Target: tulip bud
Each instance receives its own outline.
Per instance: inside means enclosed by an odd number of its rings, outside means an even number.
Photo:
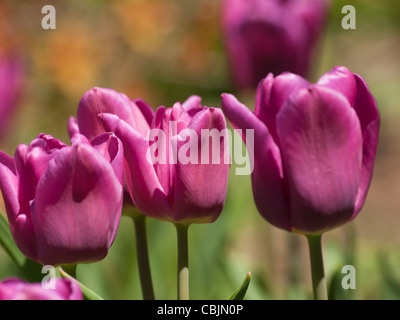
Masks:
[[[46,288],[40,283],[29,283],[17,278],[9,278],[0,282],[0,300],[83,300],[83,297],[81,289],[78,283],[74,280],[63,278],[54,278],[54,288]]]
[[[122,202],[123,156],[122,143],[111,133],[98,136],[90,143],[83,135],[75,135],[72,140],[72,146],[68,146],[60,141],[48,135],[41,134],[28,145],[19,145],[13,158],[0,151],[0,187],[2,191],[12,235],[19,249],[29,258],[47,265],[71,264],[81,262],[93,262],[104,258],[113,242],[119,225]]]
[[[322,76],[316,84],[311,84],[300,76],[289,73],[284,73],[274,78],[271,73],[261,81],[257,90],[256,104],[254,113],[236,99],[232,94],[222,94],[222,105],[224,112],[234,127],[242,129],[251,128],[255,130],[254,153],[254,170],[252,174],[252,183],[254,199],[258,210],[265,219],[279,228],[308,234],[319,233],[339,226],[355,218],[363,206],[372,176],[377,146],[380,121],[379,113],[376,102],[363,79],[343,67],[337,67]]]
[[[327,0],[224,0],[222,7],[222,30],[229,63],[235,86],[240,89],[255,88],[259,81],[269,73],[278,74],[288,71],[304,76],[308,73],[316,44],[320,36],[327,17],[328,7]]]

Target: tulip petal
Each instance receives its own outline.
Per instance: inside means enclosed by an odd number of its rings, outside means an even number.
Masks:
[[[39,261],[45,264],[50,264],[54,265],[81,262],[91,262],[103,259],[106,255],[114,239],[115,229],[119,223],[122,205],[122,185],[117,179],[110,164],[97,150],[86,144],[77,144],[69,148],[62,149],[54,159],[50,161],[47,169],[39,181],[35,200],[32,204],[32,220],[36,233]]]
[[[278,148],[264,123],[257,118],[247,107],[239,102],[233,95],[227,94],[222,94],[222,107],[226,115],[233,127],[242,130],[242,134],[248,129],[254,130],[254,147],[252,148],[246,141],[245,136],[243,138],[250,155],[251,161],[254,161],[254,169],[252,175],[252,183],[254,199],[258,210],[263,217],[272,224],[283,229],[290,230],[289,215],[284,187],[284,183],[281,165],[281,156]]]
[[[356,88],[356,83],[355,78],[352,72],[351,72],[346,68],[342,66],[338,66],[333,69],[329,72],[324,74],[318,81],[316,84],[339,92],[343,94],[348,100],[350,105],[353,106],[355,101],[357,89]]]
[[[362,153],[362,140],[360,124],[357,116],[354,110],[343,96],[334,91],[318,86],[314,86],[300,91],[297,96],[289,98],[277,116],[277,124],[281,147],[284,173],[287,178],[291,202],[291,220],[292,228],[299,231],[309,233],[318,232],[338,226],[348,221],[353,212],[360,181]]]
[[[77,119],[80,131],[83,135],[87,136],[90,140],[99,134],[104,133],[104,129],[98,119],[98,115],[101,113],[110,113],[115,114],[135,128],[140,133],[144,134],[148,131],[149,126],[144,116],[139,109],[138,106],[125,95],[114,90],[102,88],[93,88],[85,93],[79,104],[77,114]]]
[[[147,158],[147,154],[149,147],[149,141],[134,130],[125,122],[114,115],[110,114],[101,114],[100,118],[106,130],[114,132],[117,137],[122,141],[125,155],[125,171],[127,179],[127,184],[133,201],[140,211],[147,215],[161,219],[163,219],[173,211],[170,202],[169,204],[168,196],[160,183],[156,174],[152,163]]]
[[[134,100],[133,101],[139,109],[143,115],[146,120],[148,125],[151,126],[152,122],[155,112],[147,102],[140,98],[138,98]]]
[[[0,150],[0,186],[6,209],[8,215],[8,219],[13,221],[17,216],[19,211],[18,192],[18,181],[15,168],[14,159],[5,153]]]
[[[16,157],[19,160],[14,161],[11,157],[0,151],[0,185],[5,204],[11,232],[18,247],[25,255],[34,260],[37,258],[36,247],[36,241],[34,235],[34,230],[31,222],[29,201],[34,191],[26,169],[25,162],[25,153],[28,148],[26,145],[21,145],[17,148]],[[22,172],[22,177],[16,174],[16,163],[17,161]],[[22,182],[27,184],[21,186]],[[27,191],[27,195],[23,194]]]
[[[293,73],[285,72],[278,76],[274,79],[271,73],[260,84],[257,90],[257,95],[258,99],[256,101],[255,113],[258,118],[265,123],[273,137],[275,142],[279,143],[276,130],[276,117],[284,102],[288,99],[290,95],[295,94],[300,90],[308,87],[311,84],[306,79]]]
[[[188,125],[186,129],[182,130],[177,140],[178,160],[175,168],[175,187],[174,196],[175,212],[173,218],[173,222],[188,223],[194,221],[198,223],[212,222],[217,219],[223,208],[226,196],[229,165],[229,143],[225,119],[221,110],[213,108],[205,108],[196,114]],[[188,144],[191,146],[189,159],[180,151],[182,147]],[[185,141],[188,135],[190,141]],[[208,143],[205,143],[206,139],[208,139]],[[205,155],[209,156],[205,160]]]
[[[68,121],[68,132],[71,139],[74,134],[79,134],[80,132],[77,120],[72,116],[71,116]]]
[[[357,93],[354,105],[354,108],[360,121],[363,138],[363,158],[360,187],[356,202],[355,210],[352,219],[356,216],[363,206],[372,177],[378,141],[380,124],[380,119],[379,112],[376,101],[370,92],[366,83],[359,75],[355,75],[357,86]]]
[[[124,180],[124,155],[122,142],[112,133],[105,133],[97,136],[91,141],[91,145],[95,147],[110,163],[114,170],[115,175],[122,185]]]

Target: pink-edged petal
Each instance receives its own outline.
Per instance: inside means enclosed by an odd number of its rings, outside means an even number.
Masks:
[[[276,117],[281,108],[284,103],[291,95],[295,94],[300,90],[306,88],[311,85],[305,78],[292,73],[286,72],[274,78],[273,78],[272,74],[268,75],[260,84],[257,90],[257,97],[255,109],[255,113],[258,118],[266,124],[276,143],[279,141],[276,130]]]
[[[291,224],[293,229],[307,233],[321,232],[342,224],[349,220],[353,212],[360,181],[362,154],[362,140],[360,124],[357,115],[344,96],[335,91],[316,86],[301,90],[297,96],[292,96],[282,108],[277,117],[277,123],[285,175],[287,178],[291,202]]]
[[[229,143],[225,119],[221,110],[213,108],[205,108],[194,116],[188,127],[180,132],[177,143],[178,156],[178,160],[175,166],[175,187],[174,196],[175,212],[172,219],[174,222],[187,223],[193,222],[198,223],[212,222],[217,219],[223,208],[226,196],[229,166]],[[207,138],[209,143],[204,143]]]
[[[363,206],[370,184],[372,178],[373,170],[377,149],[380,125],[380,117],[378,107],[375,99],[369,90],[367,85],[363,79],[359,75],[355,75],[357,86],[357,93],[354,105],[354,108],[360,121],[363,138],[363,158],[360,188],[357,197],[355,210],[352,219],[356,216]]]
[[[77,144],[69,148],[62,149],[57,156],[49,164],[48,168],[41,178],[37,187],[36,198],[32,206],[32,220],[36,234],[38,253],[38,260],[45,264],[55,265],[82,262],[91,262],[103,259],[114,240],[115,230],[119,224],[122,205],[122,185],[117,179],[110,164],[97,150],[86,144]]]
[[[149,141],[134,130],[125,122],[114,115],[110,114],[102,114],[100,118],[106,130],[114,132],[117,137],[122,141],[125,155],[125,172],[127,179],[127,184],[133,200],[138,209],[147,215],[161,219],[163,219],[172,213],[172,208],[169,202],[168,197],[159,181],[155,171],[153,165],[146,155],[149,148]]]
[[[242,137],[250,154],[250,158],[253,163],[252,183],[254,199],[258,210],[263,217],[275,226],[288,230],[290,229],[289,216],[289,208],[287,207],[281,163],[281,157],[279,149],[273,139],[264,123],[260,120],[244,105],[239,102],[233,95],[222,94],[222,106],[225,114],[235,129],[241,129]],[[254,146],[246,142],[245,134],[247,129],[254,130]]]
[[[326,73],[318,80],[317,85],[337,91],[344,95],[344,96],[348,101],[351,106],[353,106],[356,98],[357,86],[355,78],[352,72],[345,67],[341,66],[336,66],[338,67],[333,68],[330,72]]]

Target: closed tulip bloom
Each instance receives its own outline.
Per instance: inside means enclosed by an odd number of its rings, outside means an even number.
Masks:
[[[18,247],[27,257],[40,263],[55,265],[97,261],[104,258],[113,242],[119,225],[122,203],[123,155],[122,143],[111,133],[97,136],[90,143],[87,138],[78,134],[72,138],[72,145],[68,146],[62,142],[48,135],[41,134],[28,145],[18,145],[13,158],[0,151],[0,183],[11,231]]]
[[[327,1],[321,0],[224,0],[222,7],[222,28],[227,55],[234,83],[238,89],[256,88],[259,81],[269,73],[278,74],[287,71],[306,76],[309,70],[314,51],[327,17],[328,9]]]
[[[24,74],[24,69],[21,60],[17,57],[13,57],[0,52],[0,137],[4,136],[9,125],[11,118],[15,111],[22,90]]]
[[[276,77],[270,74],[260,82],[257,92],[255,109],[254,113],[236,99],[232,94],[222,94],[222,105],[227,117],[234,127],[242,129],[254,129],[254,169],[252,175],[252,183],[254,199],[258,210],[265,219],[277,227],[290,231],[295,231],[307,234],[318,234],[341,225],[355,218],[363,206],[371,180],[377,147],[380,119],[376,102],[363,79],[344,67],[337,67],[321,77],[316,84],[311,84],[300,76],[290,73],[284,73]]]
[[[109,113],[114,114],[128,123],[129,125],[142,134],[148,133],[154,116],[154,111],[146,102],[141,99],[132,100],[124,94],[108,88],[104,88],[94,87],[86,92],[81,99],[78,107],[76,120],[74,117],[70,117],[68,124],[68,130],[71,137],[77,133],[81,133],[89,139],[91,139],[100,134],[105,132],[102,124],[99,119],[98,115],[102,113]],[[124,182],[124,206],[134,208],[129,192],[126,186],[126,182]],[[124,211],[136,215],[138,212]]]
[[[133,201],[140,211],[149,216],[159,219],[183,224],[212,222],[219,216],[225,202],[229,165],[225,160],[224,153],[227,149],[226,142],[226,136],[220,139],[219,134],[226,135],[226,124],[222,111],[219,109],[202,106],[200,97],[192,96],[183,104],[177,103],[171,108],[159,107],[156,112],[150,129],[158,138],[157,143],[159,147],[158,154],[160,161],[149,161],[148,155],[154,142],[149,132],[145,133],[134,127],[116,115],[105,113],[100,117],[105,129],[114,132],[124,145],[125,159],[125,168],[127,183]],[[218,136],[217,148],[219,153],[207,153],[207,164],[201,158],[212,147],[202,144],[202,130],[213,130]],[[190,156],[186,151],[188,137],[190,142]],[[217,161],[211,161],[211,157],[216,155]]]
[[[83,297],[81,289],[77,282],[71,279],[61,278],[55,278],[54,288],[44,288],[42,283],[29,283],[23,280],[16,278],[9,278],[0,282],[0,300],[83,300]]]

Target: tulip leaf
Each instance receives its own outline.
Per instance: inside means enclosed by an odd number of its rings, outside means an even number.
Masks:
[[[96,293],[81,283],[76,279],[70,275],[61,268],[60,268],[59,272],[61,276],[61,277],[70,279],[77,282],[81,288],[82,292],[83,295],[85,300],[105,300]]]
[[[6,252],[18,267],[23,268],[26,262],[26,258],[18,248],[16,245],[14,240],[11,234],[10,228],[7,220],[4,214],[0,213],[0,244],[4,249]]]
[[[251,274],[252,273],[248,272],[245,278],[239,288],[233,293],[229,299],[230,300],[243,300],[249,286],[251,278]]]

